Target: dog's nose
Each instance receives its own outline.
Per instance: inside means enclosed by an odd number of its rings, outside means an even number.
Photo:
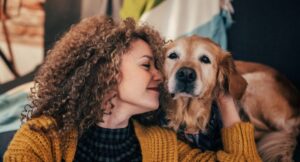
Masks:
[[[196,73],[194,69],[186,67],[183,67],[179,69],[176,74],[176,79],[183,82],[188,82],[188,83],[192,82],[196,80]]]

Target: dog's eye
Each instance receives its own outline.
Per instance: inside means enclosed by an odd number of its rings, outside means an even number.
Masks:
[[[172,53],[168,55],[168,58],[172,59],[176,59],[179,58],[179,57],[176,52],[172,52]]]
[[[208,57],[204,55],[205,56],[201,56],[199,60],[204,63],[207,64],[211,63],[209,58]]]

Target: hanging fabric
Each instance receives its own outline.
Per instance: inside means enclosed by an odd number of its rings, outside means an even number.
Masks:
[[[121,18],[132,17],[141,22],[146,22],[149,24],[153,25],[155,29],[159,30],[162,35],[167,39],[175,39],[183,36],[196,34],[213,39],[217,43],[221,45],[225,50],[227,46],[226,29],[232,22],[230,15],[230,11],[234,11],[229,0],[163,0],[138,0],[140,1],[132,0],[125,0],[121,9],[120,14]]]

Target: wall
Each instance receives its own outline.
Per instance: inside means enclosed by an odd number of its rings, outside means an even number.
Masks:
[[[300,12],[298,2],[297,0],[289,0],[285,1],[279,0],[233,0],[233,6],[236,12],[233,16],[235,22],[229,31],[228,35],[229,49],[233,54],[234,58],[244,60],[259,62],[272,66],[282,73],[296,85],[300,90],[300,50],[299,46],[300,30]]]

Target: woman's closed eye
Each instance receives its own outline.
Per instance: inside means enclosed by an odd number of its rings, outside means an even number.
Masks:
[[[145,70],[149,71],[152,66],[154,65],[153,58],[153,57],[146,55],[147,56],[143,56],[141,61],[141,65]]]
[[[147,70],[149,70],[151,66],[151,64],[149,63],[145,63],[141,65]]]

